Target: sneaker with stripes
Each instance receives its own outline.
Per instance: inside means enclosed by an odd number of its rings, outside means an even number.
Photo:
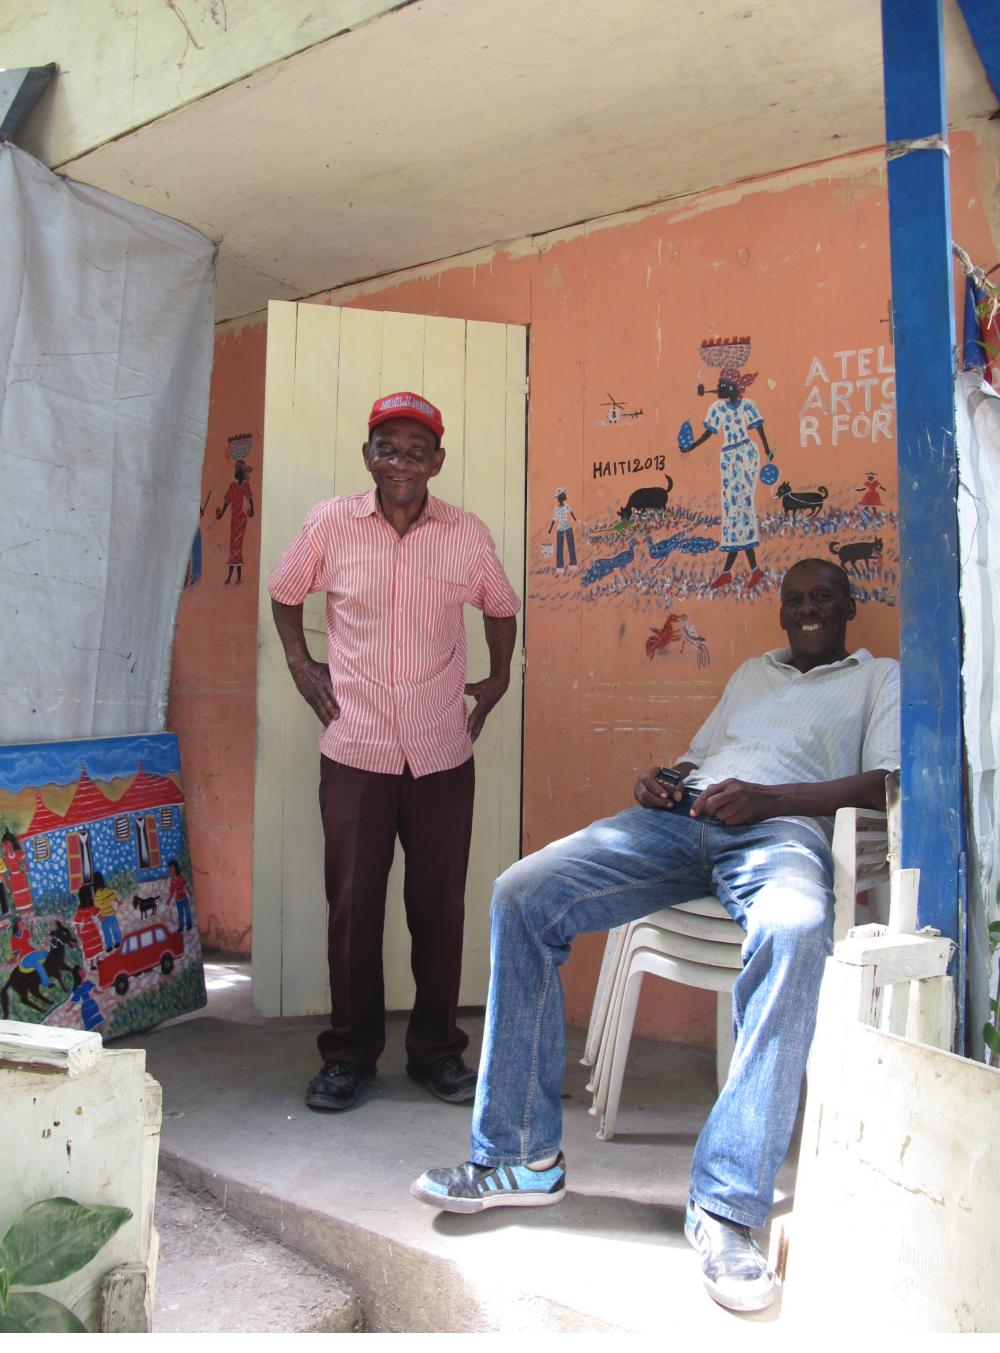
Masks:
[[[559,1202],[565,1194],[566,1169],[564,1155],[560,1152],[554,1164],[545,1170],[534,1170],[524,1165],[481,1166],[469,1161],[452,1168],[437,1168],[426,1171],[411,1186],[411,1195],[430,1205],[451,1212],[470,1213],[497,1206],[544,1206]]]

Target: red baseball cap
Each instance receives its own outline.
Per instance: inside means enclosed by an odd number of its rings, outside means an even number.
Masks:
[[[440,411],[423,397],[411,392],[399,392],[386,395],[376,400],[372,408],[368,423],[369,432],[378,424],[393,418],[410,418],[422,423],[431,429],[440,440],[443,435],[444,427]]]

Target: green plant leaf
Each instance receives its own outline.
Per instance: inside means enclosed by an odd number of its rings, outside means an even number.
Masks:
[[[986,1045],[994,1054],[1000,1055],[1000,1032],[990,1023],[986,1023],[983,1028],[983,1038]]]
[[[9,1287],[9,1275],[4,1263],[4,1257],[0,1251],[0,1313],[6,1310]]]
[[[16,1323],[4,1314],[0,1313],[0,1333],[24,1333],[28,1332],[24,1327]]]
[[[58,1281],[76,1272],[90,1262],[107,1241],[133,1215],[129,1209],[107,1206],[86,1206],[66,1198],[54,1198],[33,1204],[14,1221],[3,1240],[9,1278],[12,1284],[34,1286]]]
[[[8,1317],[18,1323],[19,1328],[27,1332],[73,1332],[88,1333],[86,1327],[70,1309],[54,1299],[37,1292],[13,1292],[10,1297],[8,1305]]]
[[[1000,937],[1000,919],[989,924],[988,929],[988,933],[992,936]]]

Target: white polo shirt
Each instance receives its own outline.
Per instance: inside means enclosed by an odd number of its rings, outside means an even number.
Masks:
[[[729,777],[759,784],[808,783],[830,781],[877,769],[897,770],[900,760],[899,665],[894,659],[875,658],[864,648],[837,662],[800,672],[791,664],[791,650],[776,649],[742,663],[728,683],[718,705],[693,738],[689,750],[679,759],[696,765],[685,782],[700,789]],[[786,818],[820,830],[831,839],[833,819],[827,818]]]

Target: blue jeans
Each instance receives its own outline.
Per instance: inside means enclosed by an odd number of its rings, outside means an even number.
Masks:
[[[473,1124],[471,1158],[479,1164],[534,1163],[557,1152],[561,1137],[561,1091],[565,1062],[564,1018],[559,970],[577,933],[607,929],[712,892],[747,932],[733,995],[735,1046],[729,1077],[699,1137],[692,1167],[692,1197],[707,1210],[749,1227],[762,1226],[772,1205],[774,1179],[788,1148],[813,1031],[822,969],[832,947],[833,905],[831,856],[824,839],[807,827],[777,819],[741,827],[699,822],[685,813],[636,807],[594,824],[518,862],[496,881],[492,902],[491,979]]]
[[[117,916],[113,915],[101,916],[100,921],[105,948],[109,950],[122,943],[122,936]]]
[[[577,562],[575,548],[575,542],[572,528],[556,531],[556,566],[561,569],[564,565],[564,543],[569,556],[569,562],[571,566],[575,566]]]

